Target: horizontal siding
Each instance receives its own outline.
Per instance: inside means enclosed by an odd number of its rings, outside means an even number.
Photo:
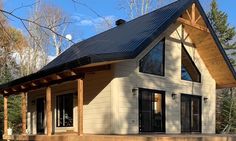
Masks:
[[[112,71],[104,71],[100,72],[96,72],[95,74],[89,74],[85,76],[84,87],[85,85],[84,102],[84,121],[83,119],[84,125],[84,133],[108,134],[111,132],[111,88],[110,84],[112,79]]]
[[[135,59],[119,63],[114,65],[114,70],[115,78],[113,87],[114,91],[111,95],[115,95],[115,99],[118,101],[117,106],[114,110],[117,112],[117,116],[118,128],[116,128],[116,133],[124,134],[133,133],[138,133],[139,126],[138,119],[138,95],[134,95],[132,92],[132,88],[145,88],[150,89],[161,90],[165,91],[166,105],[166,133],[180,133],[181,128],[180,123],[180,94],[183,93],[188,94],[199,95],[203,97],[208,97],[209,101],[207,105],[202,102],[203,112],[202,118],[203,122],[203,133],[214,133],[214,129],[209,129],[209,127],[214,127],[215,125],[214,121],[215,117],[214,113],[215,109],[215,80],[211,76],[204,63],[195,48],[191,44],[193,43],[189,37],[184,41],[188,43],[185,47],[192,58],[197,67],[201,73],[202,81],[201,83],[194,83],[182,80],[181,79],[181,39],[180,34],[183,28],[177,24],[170,27],[162,36],[166,36],[165,53],[165,76],[163,77],[139,72],[139,60],[149,52],[153,46],[154,46],[163,38],[161,37],[157,38],[156,40]],[[173,100],[171,96],[173,93],[178,94],[176,100]],[[214,111],[211,113],[207,115],[207,111]]]
[[[110,92],[111,94],[110,84],[112,77],[112,71],[101,71],[96,73],[86,74],[84,81],[84,133],[89,133],[106,134],[110,133],[111,123],[111,114],[110,116],[111,111],[110,106],[111,108]],[[36,104],[31,105],[32,101],[34,101],[38,98],[45,97],[45,89],[41,89],[43,90],[38,90],[30,92],[28,98],[28,102],[30,103],[28,107],[28,116],[27,120],[29,128],[32,134],[36,134],[36,111]],[[55,108],[55,103],[56,95],[71,93],[76,93],[77,89],[77,81],[69,81],[71,82],[64,83],[57,85],[52,85],[52,93],[53,95],[52,102],[54,110],[53,111],[54,118],[56,117],[55,114],[56,113]],[[74,113],[73,119],[74,117],[74,126],[69,128],[60,128],[53,126],[53,130],[56,132],[65,132],[68,130],[72,130],[77,131],[77,99],[78,98],[74,97],[74,107],[73,111]],[[57,120],[52,120],[55,121]]]

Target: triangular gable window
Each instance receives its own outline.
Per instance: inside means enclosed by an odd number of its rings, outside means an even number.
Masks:
[[[182,49],[181,64],[182,62],[181,69],[181,79],[184,80],[197,82],[201,82],[201,75],[198,69],[191,58],[187,51],[182,44]]]
[[[165,43],[164,45],[165,40],[164,39],[158,43],[152,50],[141,59],[139,63],[140,63],[140,72],[156,75],[164,76],[164,61],[165,47]]]

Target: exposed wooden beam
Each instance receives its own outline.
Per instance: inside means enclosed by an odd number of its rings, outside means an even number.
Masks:
[[[83,134],[83,79],[78,79],[77,82],[77,93],[78,97],[77,95],[78,99],[77,98],[78,102],[78,107],[77,105],[78,112],[77,110],[78,114],[78,135],[82,136]]]
[[[8,105],[7,107],[8,100],[8,96],[4,96],[4,135],[8,135],[7,128],[8,130]]]
[[[41,79],[40,82],[43,83],[48,83],[48,80],[46,79]]]
[[[27,111],[26,102],[26,97],[27,93],[21,93],[22,97],[22,134],[26,134],[26,115]]]
[[[47,134],[48,136],[52,135],[52,100],[51,87],[47,87],[46,90],[46,118],[47,116],[46,121]]]
[[[196,8],[195,3],[192,4],[191,15],[191,23],[194,24],[195,24],[196,18]]]
[[[34,82],[33,82],[30,84],[34,87],[38,85]]]
[[[58,80],[63,78],[58,74],[54,74],[48,77],[52,78],[54,80]]]
[[[22,88],[20,89],[24,89],[23,90],[27,88],[23,85],[19,86]]]
[[[12,88],[10,89],[14,92],[18,91],[16,90],[18,89]]]
[[[196,25],[201,18],[202,18],[201,15],[199,15],[195,22]]]
[[[195,23],[196,24],[192,24],[191,21],[187,20],[183,18],[180,17],[176,20],[179,22],[183,24],[194,28],[205,32],[210,33],[209,29],[205,27]]]
[[[72,70],[69,71],[69,72],[71,76],[73,76],[77,74]]]
[[[39,79],[27,82],[14,86],[12,86],[16,91],[13,91],[11,88],[7,89],[3,89],[3,94],[8,95],[14,94],[17,92],[26,92],[30,90],[33,90],[41,88],[50,86],[51,85],[62,83],[62,82],[75,80],[82,77],[85,73],[89,73],[99,71],[110,70],[110,65],[100,65],[102,66],[98,66],[83,68],[79,68],[67,70],[64,72],[56,74],[53,74]],[[14,88],[19,88],[17,89]],[[10,89],[11,91],[8,90]],[[68,74],[65,74],[66,73]]]
[[[193,20],[192,19],[188,10],[187,8],[186,12],[188,16],[189,20]]]
[[[2,91],[5,93],[3,94],[8,94],[10,92],[6,90]]]

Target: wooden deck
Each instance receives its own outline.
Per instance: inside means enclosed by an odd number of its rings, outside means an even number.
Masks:
[[[85,135],[81,136],[73,134],[65,134],[63,135],[53,135],[49,136],[45,135],[20,135],[6,136],[3,138],[9,140],[26,141],[236,141],[236,135],[182,135],[163,135],[114,135]]]

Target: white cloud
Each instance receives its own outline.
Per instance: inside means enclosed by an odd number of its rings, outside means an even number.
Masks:
[[[116,20],[115,16],[111,15],[106,16],[102,17],[93,18],[82,16],[84,15],[80,15],[78,16],[72,16],[72,18],[76,21],[78,26],[93,26],[95,27],[99,24],[104,23],[104,21],[107,21],[107,23],[114,25],[110,22],[114,22]]]
[[[93,26],[95,24],[91,21],[93,20],[81,20],[79,23],[80,26]]]

